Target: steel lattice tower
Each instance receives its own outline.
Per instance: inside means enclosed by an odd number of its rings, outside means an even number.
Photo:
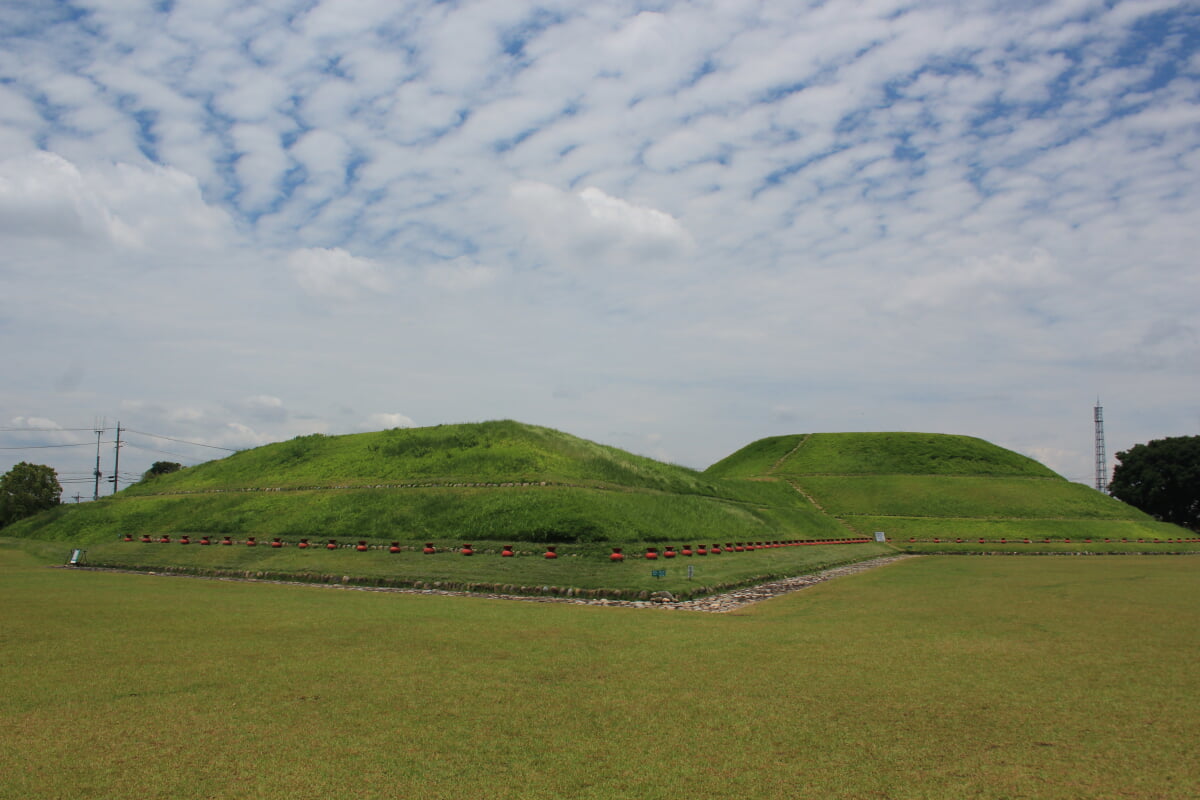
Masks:
[[[1108,483],[1107,476],[1107,461],[1104,437],[1103,414],[1103,409],[1098,400],[1094,410],[1095,436],[1095,489],[1101,492],[1106,492]]]

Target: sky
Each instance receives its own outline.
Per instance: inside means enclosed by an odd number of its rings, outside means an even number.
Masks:
[[[5,0],[0,14],[0,471],[22,460],[55,466],[69,495],[91,496],[98,425],[104,475],[113,473],[115,424],[122,423],[121,485],[161,459],[190,464],[294,436],[513,418],[700,469],[761,437],[807,432],[916,431],[974,435],[1036,458],[1073,481],[1094,482],[1094,404],[1103,403],[1108,455],[1152,439],[1200,432],[1200,5],[1150,0],[576,2],[371,0]]]

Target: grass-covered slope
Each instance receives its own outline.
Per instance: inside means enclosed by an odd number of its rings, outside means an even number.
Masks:
[[[785,482],[814,500],[825,511],[860,532],[883,530],[895,538],[922,537],[959,537],[1016,538],[1071,535],[1104,538],[1178,538],[1180,529],[1159,523],[1134,508],[1080,484],[1069,482],[1033,459],[973,437],[918,433],[830,433],[776,437],[757,441],[707,469],[705,477],[737,483],[737,479]]]
[[[710,467],[704,474],[711,478],[816,475],[971,475],[1058,478],[1057,474],[1035,460],[977,438],[957,435],[916,433],[825,433],[774,437],[755,442]]]
[[[553,481],[591,485],[606,485],[694,494],[716,494],[719,490],[697,472],[605,446],[547,428],[509,421],[394,429],[377,432],[336,436],[314,434],[245,451],[129,487],[126,496],[217,489],[365,486],[400,483],[488,483]]]
[[[505,421],[338,436],[307,436],[246,451],[138,484],[100,502],[62,507],[5,529],[5,535],[84,542],[106,541],[126,533],[183,533],[382,540],[441,539],[575,543],[598,542],[618,543],[843,538],[847,531],[785,484],[715,481],[693,470],[656,461],[545,428]]]
[[[4,529],[7,536],[90,543],[110,541],[124,534],[203,534],[297,538],[631,544],[838,538],[881,530],[893,537],[1021,537],[1060,536],[1069,525],[1085,526],[1092,537],[1169,538],[1181,533],[1107,496],[1065,480],[1034,460],[975,438],[933,434],[869,433],[780,436],[757,441],[702,472],[664,463],[542,427],[501,421],[337,436],[310,435],[249,450],[140,483],[102,501],[59,508]]]

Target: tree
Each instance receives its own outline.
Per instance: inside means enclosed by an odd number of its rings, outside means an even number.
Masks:
[[[1113,496],[1150,514],[1163,521],[1174,523],[1195,530],[1200,530],[1200,436],[1160,438],[1116,454],[1117,462],[1109,488]]]
[[[142,476],[142,480],[145,481],[157,476],[171,473],[182,469],[182,464],[175,462],[156,461],[152,465]]]
[[[21,462],[0,477],[0,528],[24,518],[54,507],[60,503],[61,489],[55,470],[47,466]]]

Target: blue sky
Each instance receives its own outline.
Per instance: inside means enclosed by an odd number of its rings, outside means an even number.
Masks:
[[[0,7],[0,329],[7,377],[0,387],[0,448],[94,442],[93,420],[233,449],[309,434],[514,417],[701,469],[756,437],[812,431],[912,430],[973,434],[1036,457],[1073,480],[1092,481],[1092,403],[1104,401],[1110,453],[1156,437],[1194,434],[1200,426],[1200,276],[1200,10],[1193,4],[1157,2],[549,2],[241,1],[8,3]],[[189,464],[221,452],[135,436],[121,463],[136,472],[170,453]],[[0,469],[26,459],[86,474],[95,455],[83,447],[0,451]]]

